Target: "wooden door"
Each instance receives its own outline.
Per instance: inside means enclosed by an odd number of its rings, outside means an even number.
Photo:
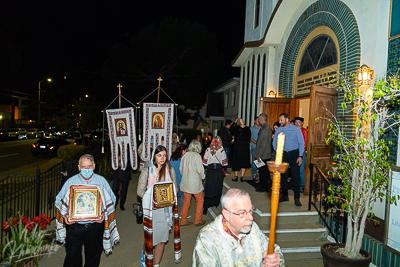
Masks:
[[[260,99],[260,108],[259,112],[262,113],[266,113],[268,116],[268,122],[272,130],[273,128],[273,124],[279,120],[279,116],[281,113],[285,113],[289,114],[290,118],[294,118],[296,114],[296,103],[295,99],[291,98],[274,98],[264,97]]]
[[[321,169],[323,169],[331,163],[334,153],[332,141],[327,145],[324,139],[328,137],[328,121],[324,119],[320,119],[316,120],[316,118],[332,118],[332,114],[336,115],[337,107],[337,93],[336,89],[328,88],[315,85],[311,85],[310,102],[309,131],[308,130],[307,161],[307,166],[311,163],[315,164]],[[304,193],[308,194],[310,175],[307,170],[306,174],[305,189]]]

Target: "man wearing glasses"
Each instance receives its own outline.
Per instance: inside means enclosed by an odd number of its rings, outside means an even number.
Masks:
[[[257,224],[253,220],[253,208],[249,194],[245,191],[240,189],[232,188],[227,191],[221,198],[222,214],[216,217],[214,221],[206,226],[200,231],[194,248],[192,266],[194,267],[205,266],[209,267],[214,266],[228,267],[233,266],[260,266],[281,267],[285,266],[284,259],[279,246],[275,244],[275,253],[267,255],[268,243],[268,238],[261,231]]]

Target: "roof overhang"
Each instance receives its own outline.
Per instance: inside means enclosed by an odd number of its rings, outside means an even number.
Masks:
[[[256,49],[270,46],[279,45],[282,41],[283,36],[291,18],[295,15],[294,14],[300,12],[297,10],[304,10],[303,6],[308,6],[316,0],[293,1],[285,0],[279,0],[276,5],[272,13],[264,34],[263,38],[261,40],[253,41],[246,42],[242,47],[240,51],[236,57],[232,62],[232,67],[239,67],[243,65],[246,61],[249,55]]]

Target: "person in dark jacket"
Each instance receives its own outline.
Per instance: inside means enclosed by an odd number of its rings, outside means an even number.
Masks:
[[[270,161],[272,156],[272,130],[267,122],[268,118],[267,114],[263,113],[259,115],[259,122],[261,126],[258,136],[255,152],[255,157],[260,163],[264,161],[265,165],[259,168],[260,180],[259,185],[256,189],[256,192],[267,192],[271,184],[270,181],[270,173],[267,165],[267,161]]]
[[[118,157],[119,166],[117,170],[113,170],[112,174],[113,180],[112,189],[116,197],[116,207],[120,202],[120,208],[123,212],[125,210],[124,205],[126,201],[128,188],[129,187],[129,183],[131,179],[131,168],[129,154],[128,152],[127,157],[128,157],[126,169],[122,171],[121,167],[120,154]]]
[[[238,181],[238,171],[241,170],[241,174],[240,181],[243,182],[245,181],[244,177],[246,169],[251,167],[250,148],[251,132],[249,127],[245,125],[244,121],[240,118],[237,118],[231,128],[234,133],[235,139],[235,146],[234,153],[232,159],[232,169],[235,173],[235,177],[231,180]]]
[[[232,121],[229,119],[228,118],[225,122],[225,126],[221,126],[220,131],[220,137],[222,141],[224,151],[225,151],[227,159],[228,159],[228,165],[229,163],[229,157],[232,139],[232,137],[229,130],[232,124]],[[227,175],[231,174],[227,172],[227,167],[225,165],[224,169],[226,174]]]

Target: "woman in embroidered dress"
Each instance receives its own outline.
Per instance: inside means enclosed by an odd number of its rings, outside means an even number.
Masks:
[[[202,181],[205,177],[204,170],[201,157],[199,153],[201,152],[201,143],[197,140],[193,140],[190,144],[187,152],[182,158],[180,167],[180,171],[182,175],[182,179],[180,184],[180,188],[184,195],[184,199],[181,214],[181,221],[180,223],[181,227],[191,225],[194,223],[192,222],[188,222],[187,218],[191,200],[192,195],[196,198],[196,209],[194,221],[195,226],[199,226],[205,224],[206,221],[202,219],[203,202],[204,202],[203,194],[203,190],[204,190]]]
[[[169,238],[169,232],[172,227],[172,211],[171,207],[155,208],[153,198],[153,185],[156,183],[172,181],[175,187],[175,202],[176,200],[176,187],[177,189],[175,170],[170,165],[167,155],[167,149],[163,146],[159,145],[154,150],[152,155],[151,166],[143,169],[140,175],[138,184],[137,195],[143,198],[143,210],[146,220],[146,214],[150,219],[152,218],[152,241],[154,252],[154,256],[153,260],[154,266],[159,266],[163,255],[165,244]],[[146,248],[146,243],[150,240],[146,240],[146,236],[150,236],[151,232],[147,230],[148,226],[144,224],[145,236],[145,249],[147,255],[152,254],[151,248]],[[142,251],[142,266],[144,256]]]
[[[182,155],[183,157],[187,151],[187,145],[185,144],[178,144],[176,150],[172,153],[170,161],[172,167],[175,171],[178,188],[177,187],[178,192],[177,194],[180,199],[179,202],[179,210],[183,209],[182,208],[183,200],[184,196],[182,191],[180,191],[180,184],[182,177],[182,176],[179,169],[180,167]]]
[[[217,207],[219,205],[221,196],[222,195],[224,175],[222,168],[222,166],[227,166],[228,163],[225,151],[224,151],[221,138],[219,136],[215,136],[212,140],[210,145],[205,152],[203,160],[203,164],[207,167],[207,170],[204,194],[204,204],[203,215],[207,215],[207,209],[213,206]]]

